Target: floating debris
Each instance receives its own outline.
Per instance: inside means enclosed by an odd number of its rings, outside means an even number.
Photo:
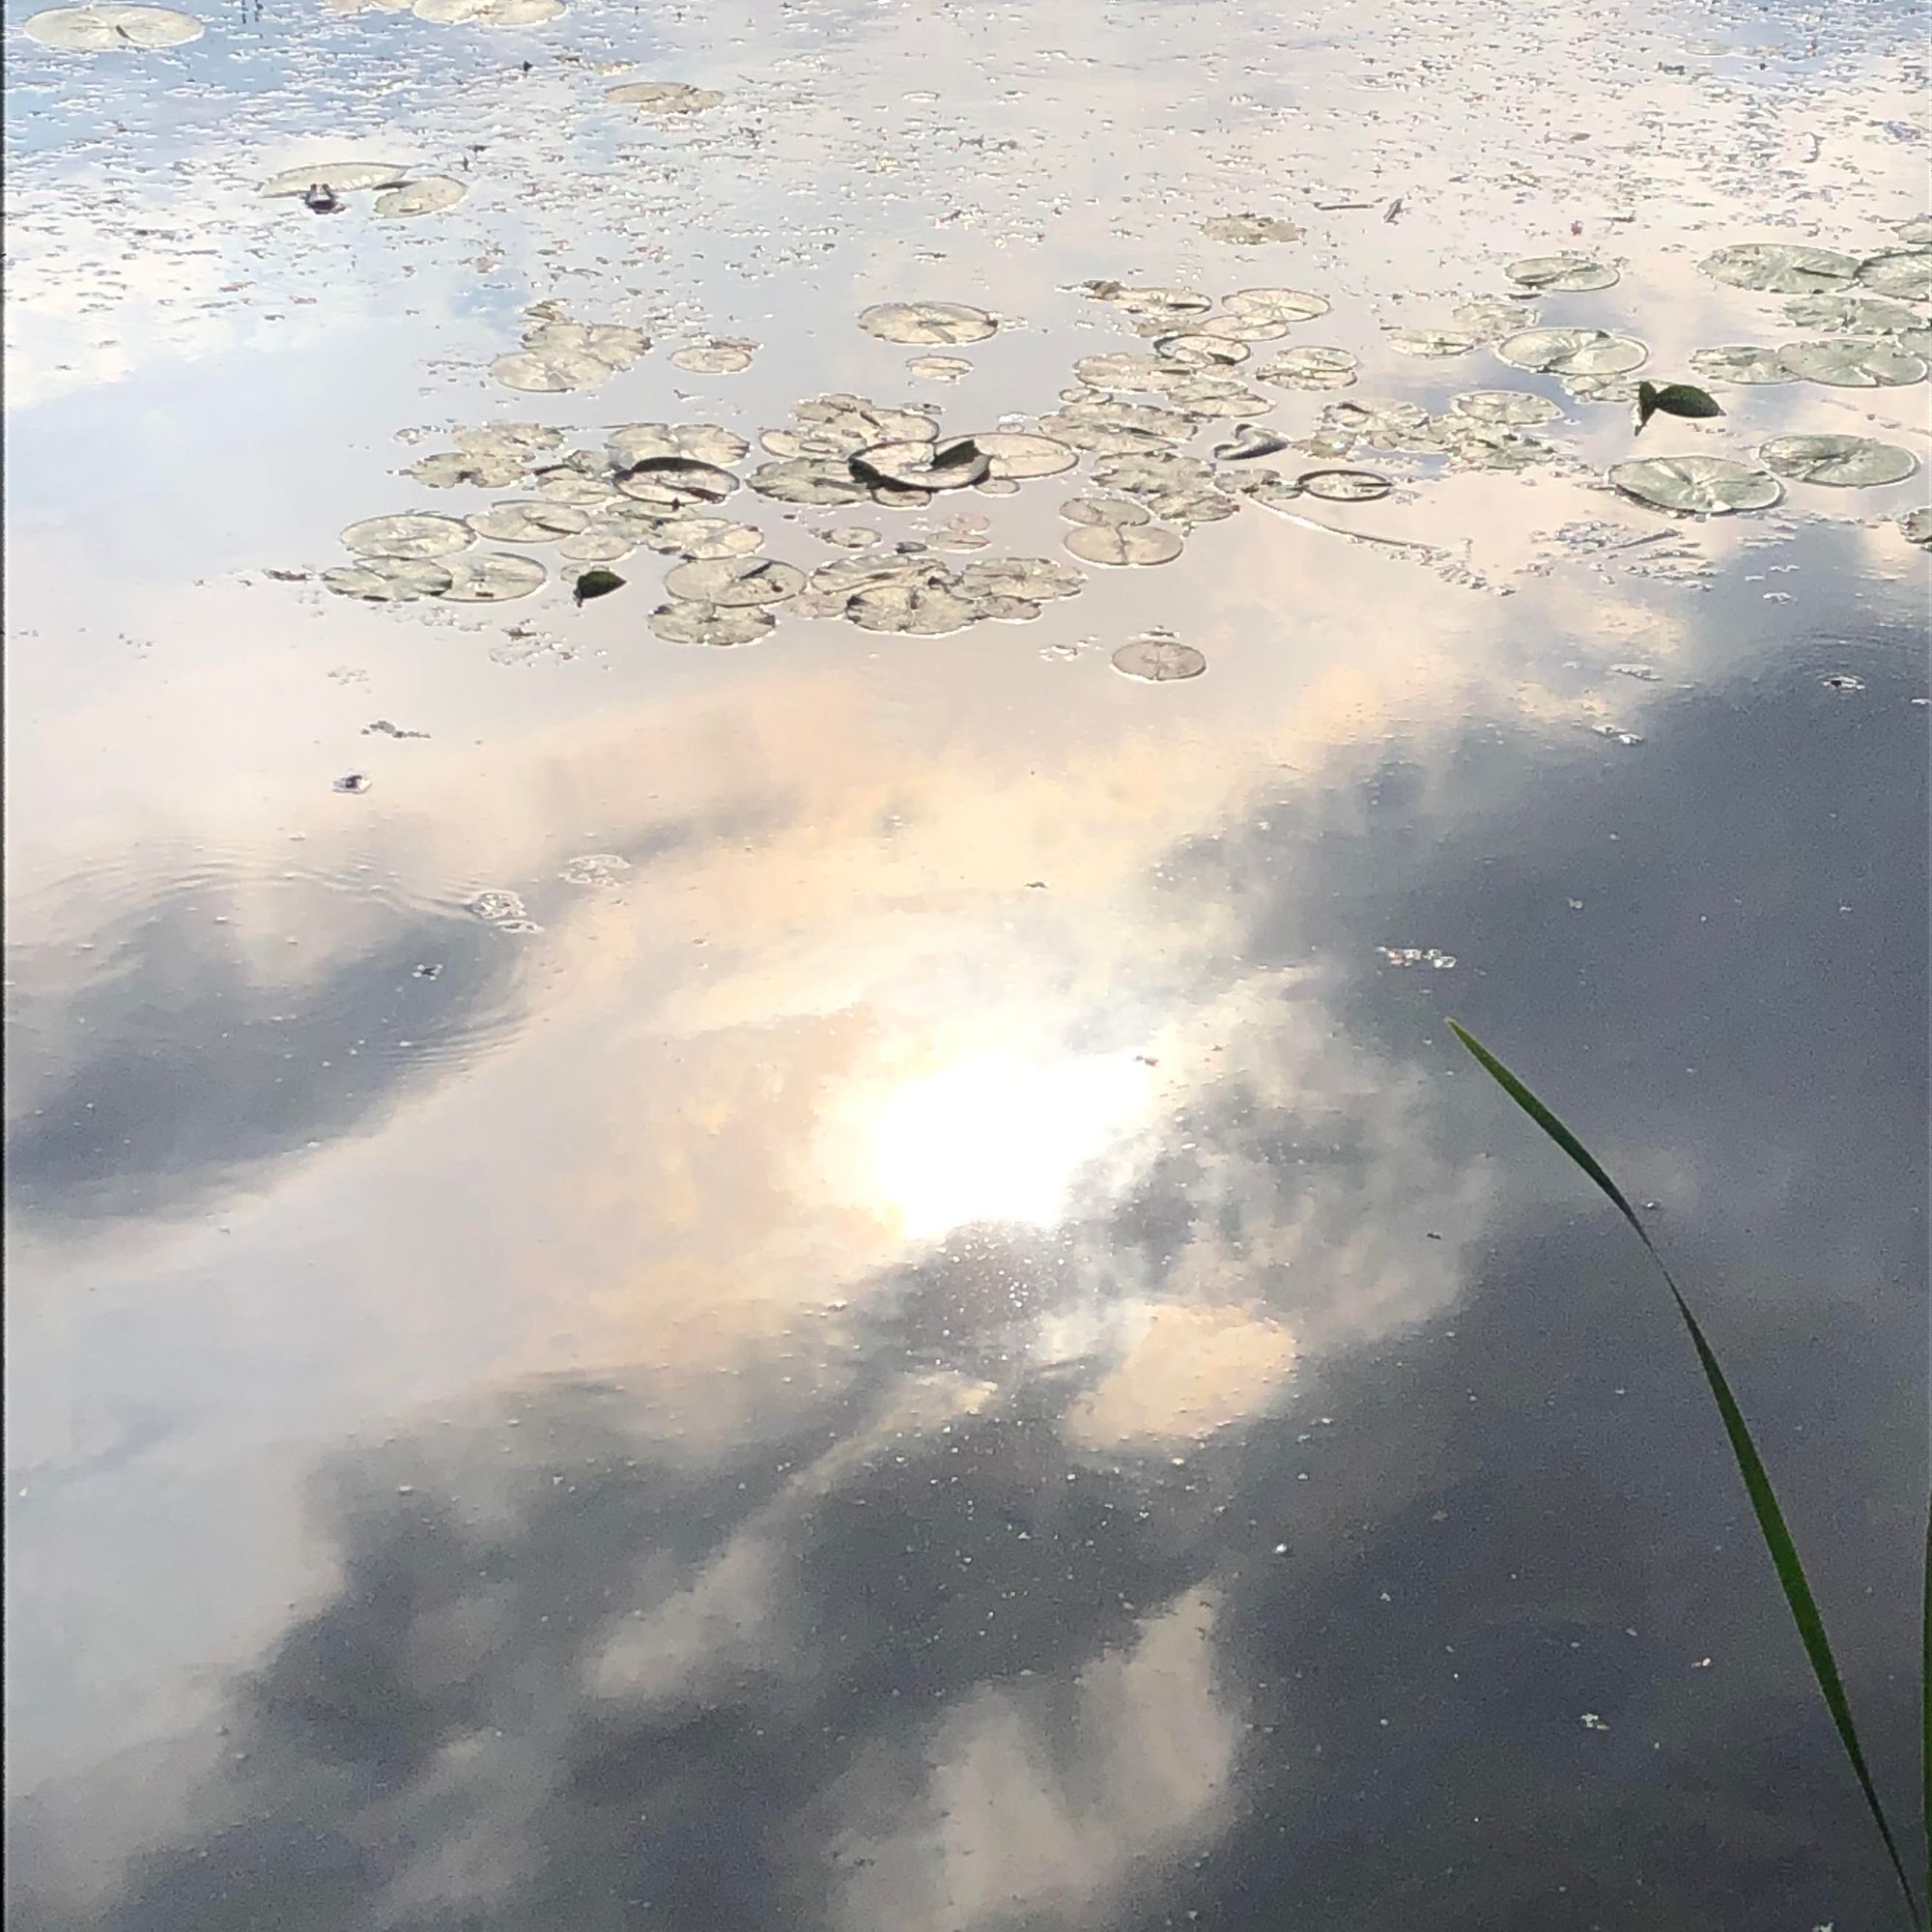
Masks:
[[[1507,265],[1504,271],[1510,279],[1526,288],[1552,292],[1591,292],[1612,287],[1620,280],[1619,270],[1585,256],[1570,254],[1522,258]]]
[[[334,792],[349,794],[359,794],[367,792],[372,787],[372,781],[366,774],[352,772],[336,779],[332,782],[331,788]]]
[[[859,317],[859,326],[868,333],[882,340],[914,345],[961,345],[984,339],[996,333],[998,322],[986,311],[961,304],[939,301],[881,303],[865,309]]]
[[[1880,487],[1907,479],[1918,470],[1918,460],[1906,448],[1870,438],[1839,434],[1783,436],[1767,440],[1756,453],[1767,468],[1779,477],[1822,486],[1847,488]]]
[[[574,857],[565,862],[558,875],[561,881],[572,886],[596,890],[614,889],[632,868],[631,863],[620,855],[608,853],[594,853]]]
[[[1782,496],[1782,484],[1770,471],[1728,459],[1707,455],[1635,460],[1615,465],[1607,472],[1608,481],[1622,493],[1654,507],[1687,514],[1715,515],[1767,508],[1776,503]]]
[[[1502,360],[1528,371],[1568,376],[1616,376],[1638,368],[1647,358],[1647,350],[1640,342],[1595,328],[1550,327],[1523,330],[1503,340],[1494,351]]]
[[[44,11],[28,18],[22,30],[37,43],[66,51],[93,52],[158,49],[187,43],[203,36],[205,24],[193,15],[164,8],[120,4],[93,4]]]
[[[486,923],[501,925],[507,923],[527,921],[527,913],[525,903],[517,893],[502,889],[490,889],[478,893],[469,903],[469,909],[474,917]]]
[[[1861,268],[1858,258],[1833,250],[1784,243],[1743,243],[1719,249],[1697,264],[1702,272],[1727,285],[1764,292],[1793,294],[1813,292],[1851,283]]]
[[[1904,514],[1898,520],[1898,526],[1909,541],[1921,548],[1932,547],[1932,506],[1921,506]]]
[[[1295,224],[1283,218],[1247,213],[1210,217],[1201,223],[1201,231],[1209,240],[1236,245],[1256,245],[1293,242],[1302,239],[1305,231]]]
[[[1865,681],[1855,674],[1842,672],[1824,675],[1819,682],[1826,688],[1841,694],[1854,694],[1863,692],[1866,688]]]
[[[1137,681],[1156,682],[1179,681],[1200,676],[1208,667],[1205,654],[1195,647],[1165,637],[1150,636],[1129,641],[1112,652],[1110,662],[1115,669]]]
[[[544,23],[560,15],[566,11],[562,0],[413,0],[411,10],[418,18],[440,24],[471,23],[506,27],[519,27]]]

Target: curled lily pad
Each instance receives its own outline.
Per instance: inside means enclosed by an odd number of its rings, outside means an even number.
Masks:
[[[1833,294],[1796,297],[1784,304],[1784,315],[1795,325],[1831,333],[1897,334],[1922,328],[1925,321],[1917,310],[1899,300],[1879,297]]]
[[[1609,482],[1622,493],[1657,508],[1690,514],[1715,515],[1771,507],[1780,499],[1783,487],[1770,471],[1729,459],[1706,455],[1634,460],[1613,466],[1607,473]]]
[[[311,186],[325,185],[341,193],[365,189],[398,187],[410,178],[408,168],[387,163],[339,159],[316,162],[282,171],[262,184],[258,192],[267,197],[295,197],[304,195]]]
[[[615,104],[636,105],[646,117],[681,115],[704,111],[721,103],[724,98],[722,93],[679,82],[647,81],[627,83],[606,89],[604,98]]]
[[[768,463],[757,468],[748,479],[751,490],[771,499],[813,506],[830,506],[864,502],[869,494],[866,486],[855,478],[844,461],[797,459]]]
[[[847,618],[862,629],[888,634],[933,637],[953,634],[977,620],[979,613],[975,599],[963,595],[949,582],[887,582],[854,592],[843,609]]]
[[[1112,667],[1125,675],[1140,681],[1159,682],[1183,680],[1200,675],[1207,668],[1207,659],[1199,649],[1173,639],[1150,637],[1132,640],[1117,649],[1111,656]]]
[[[1064,442],[1042,435],[1018,432],[977,433],[972,440],[990,463],[990,473],[993,477],[1025,480],[1060,473],[1074,467],[1078,459],[1076,450]]]
[[[1217,462],[1246,462],[1281,452],[1291,446],[1287,438],[1248,423],[1241,423],[1228,441],[1215,446],[1212,453]]]
[[[1885,339],[1841,337],[1783,345],[1778,351],[1781,360],[1800,378],[1832,386],[1869,387],[1908,385],[1925,379],[1928,364],[1924,359]]]
[[[681,600],[661,605],[651,612],[646,622],[653,634],[662,639],[680,644],[713,647],[728,647],[753,642],[772,633],[776,620],[769,610],[756,606],[723,607],[699,602]]]
[[[1688,359],[1692,370],[1709,379],[1742,384],[1758,385],[1785,384],[1799,379],[1776,349],[1751,345],[1722,345],[1692,351]]]
[[[535,559],[503,551],[451,558],[447,565],[453,579],[451,585],[440,594],[445,602],[497,603],[517,600],[535,591],[546,582],[548,574],[544,565]]]
[[[1459,394],[1451,399],[1451,411],[1475,421],[1498,425],[1522,426],[1538,424],[1556,418],[1562,412],[1553,401],[1532,392],[1505,390],[1478,390]]]
[[[774,560],[748,556],[727,556],[683,562],[666,575],[665,587],[674,597],[725,609],[780,603],[797,595],[806,585],[806,574],[794,566]]]
[[[927,355],[909,358],[906,364],[907,373],[919,380],[947,383],[956,382],[972,372],[974,365],[965,358],[943,355]]]
[[[1239,291],[1227,297],[1221,305],[1232,315],[1292,324],[1314,319],[1328,312],[1331,305],[1326,298],[1304,291],[1281,288],[1257,288]]]
[[[590,523],[589,513],[580,506],[540,499],[509,499],[466,519],[471,531],[489,541],[532,544],[549,542],[579,533]]]
[[[861,328],[882,340],[918,345],[960,345],[985,339],[996,332],[998,325],[994,317],[982,310],[958,303],[937,301],[881,303],[865,309],[858,318]]]
[[[464,522],[454,518],[430,513],[410,513],[360,520],[343,529],[340,540],[352,552],[365,555],[415,558],[439,556],[464,550],[475,540],[472,532]]]
[[[564,0],[413,0],[412,10],[418,18],[444,24],[470,22],[494,26],[514,27],[541,24],[565,13]]]
[[[1817,485],[1847,488],[1879,487],[1907,479],[1918,469],[1918,459],[1907,449],[1870,438],[1840,434],[1781,436],[1769,440],[1759,447],[1758,456],[1768,469],[1780,477]]]
[[[688,372],[705,374],[737,374],[751,366],[756,346],[753,342],[733,338],[713,338],[701,343],[690,345],[674,352],[668,358],[673,365]]]
[[[1052,558],[1019,557],[975,561],[959,571],[956,582],[963,593],[978,597],[1004,596],[1038,604],[1078,595],[1085,587],[1086,578],[1079,572]]]
[[[1507,264],[1505,273],[1521,287],[1542,291],[1562,292],[1589,292],[1612,287],[1620,278],[1618,270],[1586,256],[1562,254],[1524,258]]]
[[[46,10],[28,18],[22,31],[41,44],[64,50],[89,52],[155,49],[186,43],[202,37],[205,24],[193,15],[165,8],[122,4],[93,4]]]
[[[1420,358],[1441,358],[1463,355],[1477,347],[1483,338],[1480,332],[1466,329],[1422,328],[1403,328],[1392,329],[1387,336],[1388,346],[1397,353]]]
[[[407,218],[444,211],[464,198],[468,190],[464,184],[447,176],[427,176],[412,179],[379,194],[373,206],[374,215],[388,218]]]
[[[1066,549],[1085,562],[1111,567],[1151,566],[1170,562],[1181,554],[1184,543],[1178,531],[1151,523],[1144,525],[1096,525],[1075,527],[1063,538]]]
[[[623,469],[652,458],[682,457],[726,469],[744,459],[750,447],[742,437],[714,424],[677,425],[643,423],[624,426],[611,432],[605,444],[612,466]]]
[[[1282,352],[1254,372],[1258,380],[1280,387],[1308,390],[1324,390],[1349,386],[1356,381],[1359,359],[1342,348],[1323,346],[1300,346]]]
[[[1219,369],[1236,365],[1248,359],[1252,353],[1246,340],[1201,332],[1184,332],[1156,338],[1154,346],[1155,355],[1179,369],[1193,371]]]
[[[1831,289],[1852,282],[1860,268],[1859,259],[1836,251],[1787,243],[1742,243],[1719,249],[1697,264],[1702,272],[1727,285],[1772,293],[1796,294]]]
[[[1252,245],[1291,242],[1303,239],[1304,230],[1286,219],[1248,213],[1213,216],[1200,224],[1202,232],[1209,240],[1237,245]]]
[[[443,594],[452,582],[451,571],[433,559],[374,555],[357,564],[333,568],[322,574],[322,583],[333,593],[375,602],[404,602]]]
[[[1325,501],[1359,502],[1378,500],[1391,494],[1395,485],[1390,478],[1372,471],[1343,468],[1317,469],[1303,473],[1297,479],[1303,493]]]
[[[1562,375],[1614,376],[1635,369],[1647,359],[1647,350],[1637,341],[1594,328],[1547,327],[1523,330],[1503,340],[1494,351],[1503,360],[1525,370]]]
[[[1856,277],[1861,286],[1893,298],[1920,301],[1932,299],[1932,248],[1907,248],[1882,252],[1866,259],[1859,265]]]
[[[854,475],[866,485],[931,492],[970,487],[992,474],[991,459],[975,439],[968,437],[932,440],[893,441],[874,445],[847,459]]]

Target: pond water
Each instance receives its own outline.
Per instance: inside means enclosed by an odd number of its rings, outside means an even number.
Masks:
[[[188,25],[106,7],[48,22],[8,0],[9,1888],[18,1927],[926,1929],[1867,1926],[1890,1922],[1889,1874],[1810,1683],[1693,1360],[1635,1241],[1455,1044],[1453,1014],[1536,1084],[1625,1181],[1720,1347],[1804,1549],[1892,1810],[1912,1814],[1916,1568],[1925,1473],[1927,588],[1923,46],[1909,10],[1663,0],[1267,9],[1228,0],[725,0],[712,7],[185,0]],[[1642,381],[1705,384],[1722,415],[1634,419]]]

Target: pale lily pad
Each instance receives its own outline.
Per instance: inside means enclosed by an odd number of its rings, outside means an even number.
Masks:
[[[1056,474],[1073,468],[1078,460],[1077,452],[1065,443],[1043,435],[1016,432],[976,433],[972,440],[990,463],[990,474],[996,478],[1026,480]]]
[[[872,487],[881,482],[894,488],[934,492],[970,487],[992,474],[991,459],[973,437],[932,440],[893,441],[870,446],[848,460],[855,477]]]
[[[1231,314],[1292,324],[1314,319],[1328,312],[1331,305],[1326,298],[1304,291],[1281,288],[1257,288],[1239,291],[1225,298],[1222,306]]]
[[[1882,487],[1907,479],[1918,470],[1918,459],[1907,449],[1873,439],[1844,434],[1787,435],[1767,440],[1758,451],[1759,458],[1770,470],[1784,478],[1822,486],[1847,488]]]
[[[1932,547],[1932,507],[1918,507],[1898,518],[1899,528],[1909,541],[1921,548]]]
[[[1654,507],[1690,514],[1714,515],[1771,507],[1780,499],[1783,487],[1770,471],[1732,460],[1708,455],[1633,460],[1613,466],[1607,473],[1609,482],[1620,492]]]
[[[1390,478],[1372,471],[1341,468],[1313,469],[1301,474],[1297,480],[1303,493],[1325,501],[1361,502],[1378,500],[1391,494],[1395,485]]]
[[[1520,470],[1553,459],[1556,453],[1551,445],[1502,424],[1481,422],[1452,412],[1439,420],[1435,430],[1441,446],[1461,468],[1495,470]]]
[[[726,556],[687,561],[668,572],[664,586],[673,597],[724,609],[778,604],[797,595],[806,586],[806,574],[792,565],[770,559],[746,556]]]
[[[1800,378],[1827,385],[1863,388],[1913,384],[1926,378],[1927,360],[1885,339],[1840,337],[1780,346],[1780,359]]]
[[[541,24],[564,14],[563,0],[413,0],[412,11],[419,19],[445,24],[471,22],[493,26],[517,27]]]
[[[165,8],[120,4],[94,4],[44,11],[32,16],[23,24],[26,35],[41,44],[69,51],[94,52],[157,49],[183,44],[202,37],[205,24],[194,15]]]
[[[866,501],[869,491],[850,473],[846,461],[796,459],[768,463],[754,469],[748,480],[751,490],[771,499],[812,506],[832,506]]]
[[[550,320],[526,331],[522,350],[497,357],[491,365],[491,375],[503,385],[527,392],[550,393],[591,389],[633,362],[650,348],[649,338],[637,328],[614,325],[588,325]]]
[[[1798,380],[1797,373],[1786,364],[1778,349],[1752,345],[1722,345],[1691,351],[1688,360],[1693,372],[1712,380],[1748,385],[1781,384]],[[1808,298],[1804,300],[1832,300],[1835,298]]]
[[[855,591],[844,606],[844,615],[861,629],[887,634],[930,637],[950,635],[968,627],[980,616],[975,600],[961,595],[949,582],[890,582]]]
[[[1909,248],[1880,252],[1860,264],[1857,273],[1858,284],[1886,296],[1918,301],[1932,300],[1932,249]]]
[[[710,560],[753,555],[764,548],[765,533],[755,526],[717,517],[679,515],[658,524],[643,539],[650,549],[695,560]]]
[[[1272,469],[1259,469],[1236,473],[1226,479],[1226,486],[1245,498],[1272,509],[1282,509],[1299,499],[1304,495],[1299,481],[1286,477]]]
[[[871,548],[881,540],[880,531],[862,526],[841,525],[830,526],[815,532],[821,541],[842,550],[859,551]]]
[[[1213,487],[1211,482],[1179,484],[1171,488],[1147,493],[1143,499],[1156,518],[1166,523],[1187,527],[1228,519],[1240,507],[1236,499]]]
[[[293,197],[304,195],[311,186],[326,185],[340,193],[399,186],[409,180],[408,168],[387,163],[341,159],[312,163],[282,171],[262,184],[258,192],[265,196]]]
[[[1617,375],[1573,374],[1563,378],[1563,385],[1567,394],[1577,401],[1597,404],[1634,404],[1638,394],[1638,384],[1627,376]]]
[[[1156,338],[1154,347],[1155,355],[1179,369],[1193,371],[1211,370],[1235,366],[1247,360],[1252,353],[1246,340],[1200,332],[1186,332]]]
[[[795,431],[769,430],[760,434],[760,443],[770,454],[786,459],[844,458],[875,444],[908,440],[934,440],[938,426],[933,416],[921,410],[879,406],[867,397],[837,393],[802,401],[792,411],[801,427]]]
[[[1464,329],[1419,328],[1401,327],[1391,330],[1386,338],[1389,348],[1400,354],[1420,358],[1443,358],[1463,355],[1474,349],[1482,340],[1481,332]]]
[[[1560,416],[1561,411],[1554,402],[1536,393],[1506,390],[1481,390],[1462,393],[1452,398],[1451,411],[1476,421],[1495,425],[1525,426],[1546,422]]]
[[[1196,326],[1196,332],[1208,338],[1242,343],[1276,340],[1288,334],[1291,325],[1288,320],[1275,316],[1257,313],[1238,313],[1203,318]]]
[[[907,373],[918,380],[947,383],[953,383],[972,373],[974,365],[965,358],[943,355],[927,355],[909,358],[906,364]]]
[[[705,374],[728,374],[739,373],[750,367],[757,345],[750,341],[732,338],[712,338],[702,343],[691,345],[673,352],[668,358],[673,365],[688,372]]]
[[[1615,376],[1636,369],[1648,358],[1643,344],[1597,328],[1548,327],[1523,330],[1503,340],[1494,350],[1500,358],[1524,370],[1561,375]]]
[[[748,455],[749,445],[742,437],[714,424],[671,425],[661,423],[645,423],[623,426],[611,433],[605,445],[611,461],[616,469],[625,469],[653,458],[681,457],[724,468],[731,467]]]
[[[615,104],[636,105],[646,117],[674,116],[704,111],[721,103],[724,98],[722,93],[679,82],[647,81],[626,83],[606,89],[604,98]]]
[[[1108,567],[1151,566],[1170,562],[1181,554],[1184,541],[1177,531],[1151,523],[1145,525],[1098,525],[1079,526],[1066,533],[1064,542],[1069,552],[1086,562]]]
[[[1302,239],[1304,230],[1287,219],[1249,213],[1212,216],[1201,224],[1202,233],[1210,240],[1236,245],[1256,245],[1292,242]]]
[[[720,502],[739,489],[739,478],[728,469],[691,458],[679,456],[645,457],[624,470],[615,477],[616,489],[634,499],[676,511],[696,504]]]
[[[985,311],[962,304],[940,301],[879,303],[861,312],[858,325],[868,333],[883,340],[917,345],[959,345],[985,339],[997,331],[998,322]]]
[[[1405,403],[1371,405],[1344,402],[1324,406],[1321,421],[1329,430],[1341,432],[1380,450],[1426,449],[1435,446],[1430,413],[1419,405]]]
[[[1213,307],[1211,298],[1199,291],[1161,285],[1122,285],[1116,283],[1102,285],[1113,291],[1107,298],[1130,315],[1157,320],[1170,316],[1205,314]]]
[[[1719,249],[1697,264],[1704,273],[1728,285],[1772,293],[1798,294],[1833,289],[1853,281],[1861,265],[1856,257],[1831,250],[1788,243],[1743,243]]]
[[[587,525],[581,530],[564,538],[558,545],[558,556],[574,562],[613,562],[631,554],[638,547],[639,535],[631,526],[611,523],[600,519]]]
[[[463,451],[492,455],[514,455],[524,460],[562,447],[565,439],[561,430],[552,426],[521,421],[509,421],[459,429],[454,434],[454,441]]]
[[[1200,420],[1249,417],[1267,413],[1275,407],[1272,400],[1230,377],[1210,375],[1194,375],[1166,392],[1165,404]]]
[[[352,552],[364,555],[415,558],[440,556],[461,551],[475,541],[469,526],[458,519],[432,513],[409,513],[360,520],[341,531],[341,542]]]
[[[1101,400],[1077,402],[1038,419],[1041,431],[1078,449],[1100,454],[1144,450],[1185,441],[1195,433],[1197,424],[1184,413],[1151,405]]]
[[[1073,373],[1079,381],[1096,389],[1146,393],[1162,391],[1187,380],[1192,373],[1157,353],[1144,355],[1116,351],[1084,357],[1074,364]]]
[[[1211,466],[1201,459],[1167,447],[1106,457],[1094,466],[1094,481],[1103,491],[1141,495],[1207,484],[1212,477]]]
[[[447,176],[427,176],[410,180],[378,195],[373,207],[374,215],[388,218],[405,218],[441,212],[453,206],[464,198],[468,190],[463,183]],[[329,187],[339,189],[341,185],[330,181]]]
[[[1359,361],[1352,354],[1334,346],[1300,346],[1281,353],[1253,372],[1258,380],[1284,388],[1320,391],[1349,386],[1356,381]]]
[[[1562,292],[1590,292],[1611,287],[1620,280],[1619,270],[1586,256],[1562,254],[1524,258],[1507,264],[1505,274],[1520,286],[1540,291]]]
[[[431,454],[409,468],[404,473],[429,488],[468,486],[502,489],[519,481],[526,466],[524,460],[514,455],[482,453],[461,449]]]
[[[1900,243],[1916,247],[1932,245],[1932,215],[1921,215],[1908,220],[1897,227],[1896,231]]]
[[[1054,559],[1037,557],[1015,557],[978,561],[961,568],[956,582],[962,593],[977,597],[1004,596],[1038,604],[1079,595],[1087,585],[1083,574]]]
[[[467,518],[469,527],[477,535],[494,542],[538,544],[572,536],[584,529],[591,520],[587,511],[580,506],[538,498],[508,500]]]
[[[1784,314],[1794,325],[1830,333],[1900,334],[1925,327],[1925,320],[1918,311],[1898,300],[1881,297],[1831,294],[1798,297],[1784,303]]]
[[[450,587],[440,593],[445,602],[497,603],[519,599],[537,590],[548,580],[546,567],[535,559],[503,551],[451,558],[447,565],[453,580]]]
[[[1482,297],[1458,305],[1450,311],[1450,320],[1460,327],[1474,331],[1486,341],[1535,325],[1539,312],[1522,300],[1499,297]]]
[[[1060,507],[1060,515],[1067,521],[1084,526],[1116,528],[1146,525],[1152,521],[1151,512],[1139,502],[1127,497],[1078,497],[1065,500]]]
[[[681,644],[713,647],[727,647],[753,642],[772,633],[776,620],[769,610],[756,606],[722,607],[699,602],[679,600],[660,606],[651,612],[646,622],[655,636],[667,641]]]
[[[333,593],[374,602],[404,602],[443,594],[452,582],[451,571],[433,559],[375,555],[358,564],[334,568],[323,573],[321,581]]]
[[[1202,674],[1208,666],[1206,656],[1197,648],[1169,639],[1143,638],[1121,646],[1110,656],[1113,667],[1123,674],[1139,681],[1160,682],[1184,680]]]

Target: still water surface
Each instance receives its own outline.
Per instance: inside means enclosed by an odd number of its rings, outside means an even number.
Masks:
[[[1508,10],[1212,3],[596,5],[519,27],[280,0],[202,6],[198,40],[89,53],[39,44],[9,4],[9,1880],[20,1927],[760,1929],[1868,1927],[1895,1909],[1686,1350],[1638,1251],[1454,1045],[1454,1013],[1538,1084],[1622,1177],[1703,1308],[1783,1490],[1895,1807],[1911,1799],[1912,1549],[1925,1469],[1926,559],[1901,527],[1926,484],[1785,485],[1773,508],[1685,520],[1605,488],[1605,465],[1848,434],[1927,456],[1926,384],[1710,384],[1726,415],[1634,429],[1625,372],[1597,397],[1495,354],[1508,328],[1597,328],[1641,343],[1656,381],[1694,380],[1693,351],[1830,335],[1696,264],[1739,242],[1896,251],[1923,213],[1922,48],[1904,12],[1563,0]],[[543,425],[601,522],[620,426],[717,424],[766,464],[801,400],[841,392],[982,434],[1104,401],[1147,317],[1086,284],[1312,292],[1328,307],[1203,366],[1261,396],[1185,424],[1196,502],[1141,484],[1185,550],[1158,566],[1084,563],[1063,502],[1122,496],[1104,450],[1011,490],[803,506],[738,488],[717,507],[782,564],[1047,557],[1078,584],[927,637],[860,626],[819,586],[731,649],[656,636],[670,554],[613,557],[623,588],[576,606],[556,544],[477,543],[545,562],[549,582],[512,607],[332,595],[348,525],[555,496],[404,474],[467,427]],[[652,345],[587,389],[512,390],[490,368],[556,316],[640,329]],[[462,185],[454,205],[385,219],[365,188],[324,216],[261,183],[349,160]],[[1416,438],[1415,416],[1476,389],[1533,396],[1520,469]],[[861,311],[927,300],[985,311],[997,331],[963,343],[882,340]],[[1393,487],[1358,502],[1241,493],[1252,470],[1367,469]],[[1327,392],[1257,382],[1264,360],[1314,343],[1356,358],[1356,382]],[[1566,252],[1617,271],[1606,287],[1530,292],[1505,266]],[[1150,634],[1200,652],[1203,675],[1148,683],[1111,660]],[[715,91],[685,114],[606,99],[638,79]],[[1232,448],[1240,420],[1297,445],[1256,462]],[[1459,354],[1411,349],[1485,303]]]

